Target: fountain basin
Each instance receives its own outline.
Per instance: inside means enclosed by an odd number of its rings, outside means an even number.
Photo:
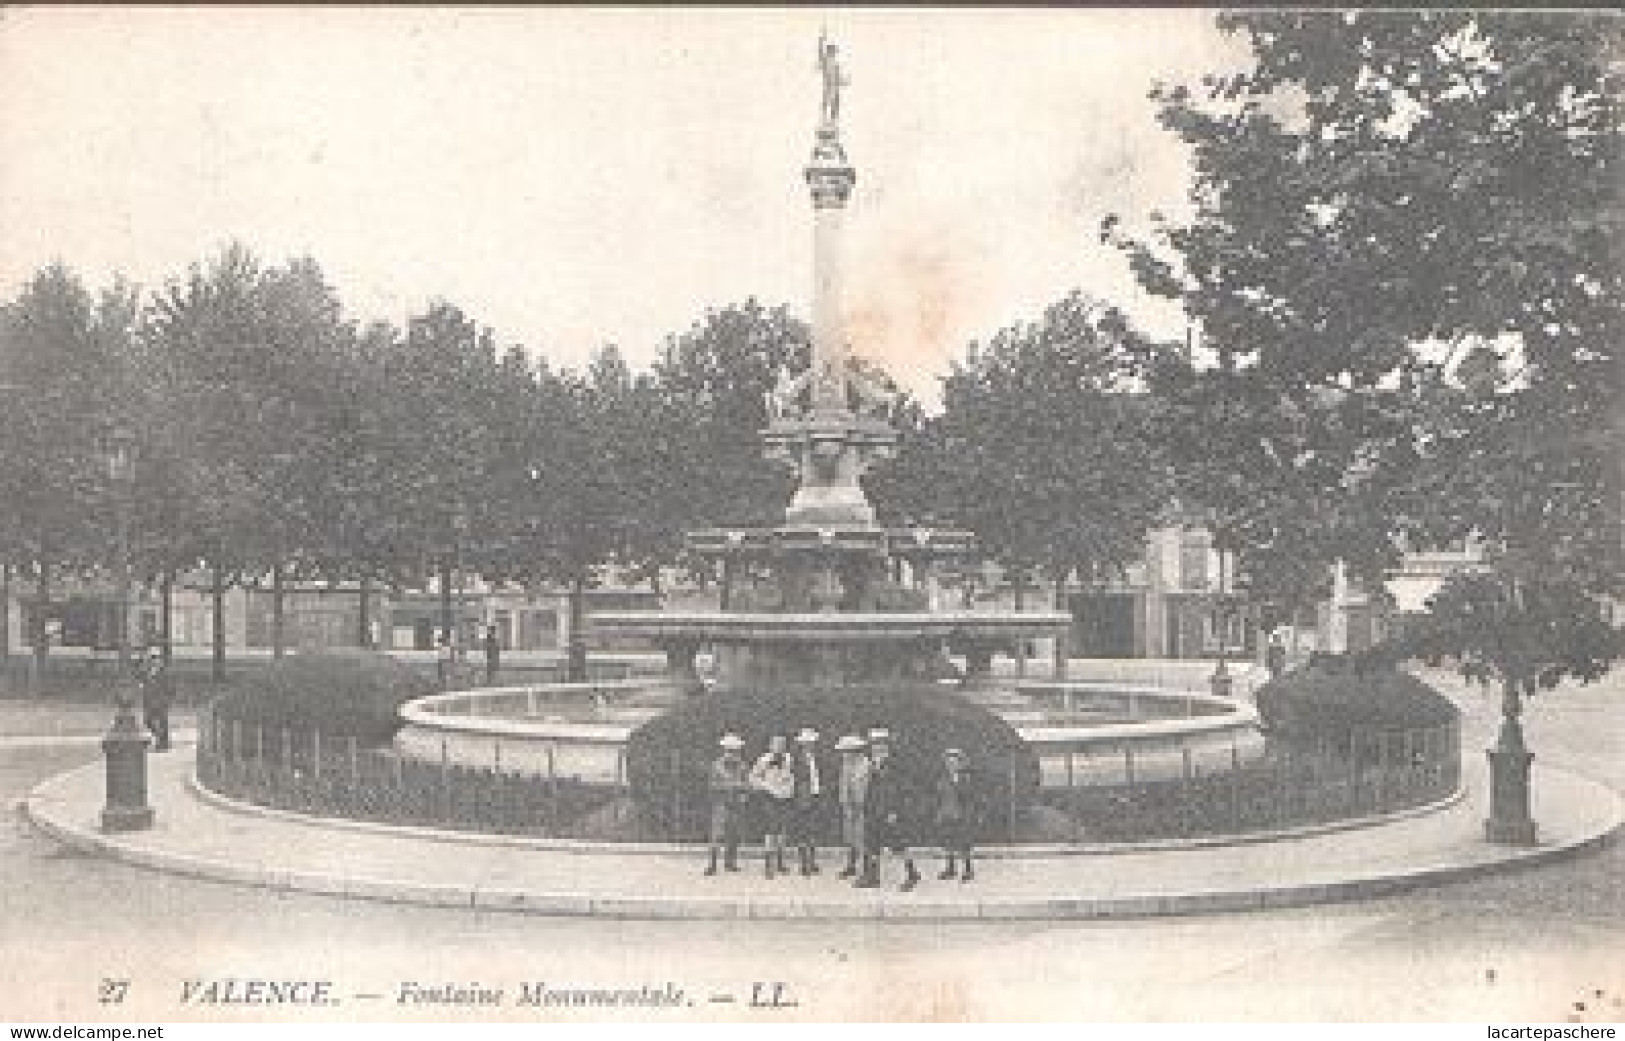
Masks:
[[[703,645],[716,653],[721,690],[895,686],[934,681],[949,672],[945,656],[950,649],[965,654],[967,676],[971,681],[990,674],[992,657],[999,649],[1013,649],[1021,639],[1065,630],[1071,620],[1062,612],[927,611],[681,611],[600,613],[593,618],[595,628],[651,642],[666,650],[671,673],[682,684],[698,687],[693,655]]]
[[[1250,703],[1204,693],[1107,684],[1047,682],[1015,687],[1042,708],[1050,698],[1069,716],[1077,715],[1079,705],[1089,705],[1107,718],[1091,722],[1035,723],[1016,727],[1039,761],[1040,787],[1053,788],[1157,781],[1220,772],[1258,759],[1265,749],[1256,710]]]
[[[688,544],[695,551],[708,556],[744,556],[770,559],[777,555],[798,552],[863,552],[902,557],[929,557],[939,559],[971,556],[975,548],[975,536],[965,531],[917,528],[882,529],[869,524],[787,525],[771,528],[710,529],[686,533]]]
[[[826,612],[818,613],[704,611],[663,611],[659,612],[603,612],[593,615],[594,628],[654,640],[674,638],[718,643],[753,642],[829,643],[833,641],[886,642],[937,638],[1006,641],[1065,628],[1072,622],[1065,612],[1027,612],[955,611],[933,612]]]
[[[1004,709],[999,698],[982,701],[993,713],[1004,716],[1036,759],[1041,788],[1156,780],[1214,772],[1257,759],[1264,749],[1255,709],[1245,702],[1203,693],[1099,683],[1045,681],[1008,688],[1008,693],[1032,692],[1017,711]],[[497,769],[603,785],[625,785],[628,776],[626,746],[634,730],[677,705],[684,696],[667,681],[635,680],[616,683],[560,683],[448,693],[417,699],[401,707],[404,724],[393,741],[397,753],[411,759],[484,769]],[[964,696],[958,688],[944,688],[944,697]]]
[[[669,684],[659,681],[637,680],[612,683],[561,683],[485,689],[428,696],[405,703],[399,710],[404,723],[392,742],[396,752],[405,758],[474,768],[515,771],[535,776],[567,778],[590,784],[619,785],[626,777],[625,746],[630,733],[641,723],[661,713],[672,694]],[[643,699],[655,704],[639,705]]]

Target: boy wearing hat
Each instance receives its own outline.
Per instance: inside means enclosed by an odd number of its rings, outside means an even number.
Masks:
[[[857,877],[860,863],[866,863],[865,811],[870,773],[870,762],[865,753],[866,743],[863,738],[855,734],[847,734],[840,738],[835,747],[840,756],[840,766],[837,792],[841,812],[842,840],[847,848],[847,863],[838,877],[844,879]]]
[[[904,862],[904,879],[900,887],[903,892],[911,891],[918,883],[921,877],[908,851],[906,831],[908,794],[902,774],[891,754],[891,735],[882,728],[870,732],[871,763],[866,813],[866,831],[871,847],[866,856],[864,869],[856,885],[863,888],[877,888],[880,884],[879,854],[887,850]]]
[[[934,821],[946,858],[946,865],[938,877],[945,880],[957,877],[964,883],[974,878],[971,856],[971,849],[976,817],[976,793],[972,776],[966,765],[963,752],[957,748],[947,748],[943,755],[943,768],[937,782]],[[963,864],[962,871],[958,870],[959,861]]]
[[[791,840],[797,848],[800,874],[805,877],[819,873],[816,857],[816,846],[822,800],[825,789],[817,756],[817,745],[820,735],[812,727],[803,727],[797,735],[791,764],[794,786],[791,828]]]
[[[721,753],[712,763],[708,778],[711,805],[709,862],[704,874],[710,876],[716,874],[720,851],[723,855],[724,868],[729,871],[739,871],[737,860],[741,816],[749,793],[748,772],[742,753],[744,742],[737,734],[727,733],[719,740]]]
[[[765,876],[770,879],[788,872],[785,857],[786,836],[792,825],[795,791],[795,782],[787,739],[782,734],[769,737],[768,749],[759,757],[749,773],[749,786],[760,793],[764,830],[763,840],[765,851],[764,864]]]

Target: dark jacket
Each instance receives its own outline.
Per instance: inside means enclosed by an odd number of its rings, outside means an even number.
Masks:
[[[871,762],[865,809],[867,820],[882,825],[900,825],[907,816],[908,804],[908,792],[902,770],[897,760],[893,758],[883,763]]]
[[[823,763],[819,761],[816,755],[798,751],[792,755],[792,770],[794,778],[794,795],[797,803],[804,804],[812,802],[823,796],[830,788],[830,778]]]
[[[749,768],[742,758],[723,755],[714,760],[708,773],[708,786],[713,803],[733,808],[743,804],[750,792],[748,776]]]
[[[143,706],[149,711],[167,711],[172,704],[174,695],[173,684],[167,668],[160,662],[149,662],[143,666],[139,680]]]
[[[972,827],[980,818],[982,807],[982,789],[974,773],[968,768],[962,768],[955,776],[945,768],[938,777],[934,803],[934,819],[939,824],[953,824]]]

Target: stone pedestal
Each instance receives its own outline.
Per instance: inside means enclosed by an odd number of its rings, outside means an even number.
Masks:
[[[147,800],[147,753],[149,742],[147,735],[136,719],[132,706],[121,702],[113,725],[101,742],[106,768],[106,800],[101,815],[101,831],[118,832],[140,830],[150,827],[154,821],[154,812]]]
[[[827,526],[836,529],[874,526],[875,512],[859,482],[870,466],[892,454],[899,435],[882,420],[846,411],[777,419],[763,434],[768,456],[792,466],[798,483],[785,512],[786,525],[814,528]]]
[[[1534,845],[1537,841],[1537,826],[1532,818],[1529,779],[1533,755],[1524,745],[1521,726],[1515,716],[1504,721],[1496,747],[1487,751],[1491,776],[1491,802],[1489,815],[1485,822],[1486,841],[1510,845]]]

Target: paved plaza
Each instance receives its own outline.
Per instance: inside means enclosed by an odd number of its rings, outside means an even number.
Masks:
[[[470,1012],[398,1003],[401,982],[515,985],[533,979],[586,985],[673,981],[699,997],[688,1015],[748,1019],[787,1014],[748,1005],[753,982],[783,982],[802,1004],[796,1013],[818,1017],[1172,1019],[1555,1019],[1617,1016],[1625,905],[1620,899],[1625,861],[1618,846],[1547,865],[1425,887],[1399,895],[1307,907],[1122,920],[659,920],[541,916],[488,908],[417,906],[205,881],[86,855],[47,839],[17,815],[0,852],[9,883],[0,913],[0,979],[39,981],[19,994],[17,1015],[94,1014],[90,995],[102,975],[128,973],[135,979],[127,1012],[168,1020],[223,1013],[176,1006],[180,981],[200,975],[314,972],[334,977],[348,994],[340,1016],[466,1019]],[[1620,789],[1625,771],[1617,756],[1620,680],[1544,694],[1528,715],[1530,737],[1544,764]],[[24,743],[14,728],[0,744],[0,778],[10,801],[71,767],[95,761],[93,719],[76,734],[56,734],[57,743]],[[1466,710],[1466,750],[1484,746],[1494,699],[1443,680]],[[989,863],[981,890],[1015,888],[1017,862]],[[686,893],[704,882],[682,861],[669,868]],[[738,879],[717,884],[755,893],[765,881]],[[1545,820],[1551,792],[1540,786],[1536,813]],[[299,1011],[223,1012],[298,1019]],[[537,1013],[510,1008],[487,1014],[532,1019]],[[942,899],[935,879],[915,896]],[[1294,870],[1279,856],[1271,873]]]

